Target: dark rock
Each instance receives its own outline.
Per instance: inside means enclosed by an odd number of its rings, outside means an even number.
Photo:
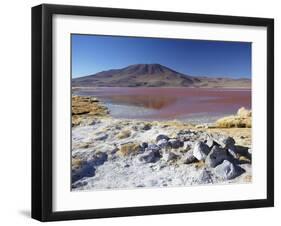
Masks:
[[[149,151],[146,151],[143,153],[139,155],[138,156],[138,161],[142,163],[152,163],[157,161],[158,159],[159,161],[159,157],[157,156],[157,152],[156,152],[152,150],[147,150]]]
[[[150,144],[149,146],[148,144],[147,151],[151,150],[154,151],[159,151],[161,149],[158,145],[154,144]]]
[[[224,160],[229,159],[227,154],[226,150],[223,149],[217,146],[214,146],[206,158],[205,162],[207,166],[215,168],[213,167],[215,167],[223,162]]]
[[[152,127],[152,125],[148,123],[147,123],[141,128],[144,130],[150,130]]]
[[[148,143],[144,142],[141,144],[142,149],[143,148],[144,149],[148,147]]]
[[[196,142],[193,149],[193,154],[196,159],[200,161],[201,160],[205,160],[210,151],[208,145],[203,142],[199,141],[200,142]]]
[[[226,180],[233,179],[238,176],[239,176],[246,171],[240,167],[236,165],[235,165],[227,160],[224,160],[220,165],[216,166],[215,170],[215,174],[222,179]]]
[[[183,147],[184,143],[182,141],[175,139],[171,139],[169,140],[169,144],[170,144],[172,148],[176,149],[182,147]]]
[[[87,163],[82,165],[78,168],[72,169],[71,176],[72,183],[73,183],[85,177],[93,177],[95,174],[95,170],[96,170],[92,163]]]
[[[158,141],[163,139],[168,140],[169,140],[169,137],[165,135],[161,134],[156,137],[156,142],[158,142]]]
[[[77,182],[72,184],[72,186],[71,186],[73,189],[81,187],[86,185],[89,183],[86,181],[79,181]]]
[[[251,156],[251,154],[249,152],[249,148],[247,147],[237,145],[236,147],[235,145],[235,152],[239,154],[247,157],[248,158],[252,157]]]
[[[99,152],[93,155],[91,160],[88,161],[95,166],[97,166],[101,165],[106,161],[108,160],[108,155],[106,153],[102,152]]]
[[[214,140],[223,148],[227,148],[233,146],[235,144],[235,140],[231,137],[227,136],[229,137],[220,137],[217,139]]]

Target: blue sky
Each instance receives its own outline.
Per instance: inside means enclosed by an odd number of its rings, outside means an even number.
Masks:
[[[147,63],[158,63],[171,68],[177,71],[188,75],[218,77],[247,78],[251,78],[251,43],[195,40],[175,39],[153,38],[131,37],[110,36],[90,35],[82,35],[72,34],[72,77],[79,77],[94,74],[100,71],[125,67],[132,64]]]

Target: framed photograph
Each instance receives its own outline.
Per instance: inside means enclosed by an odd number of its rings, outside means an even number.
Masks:
[[[112,217],[264,207],[274,206],[274,19],[168,12],[42,4],[32,8],[32,217],[41,221]]]

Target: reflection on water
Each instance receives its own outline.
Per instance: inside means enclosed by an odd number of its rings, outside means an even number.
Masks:
[[[173,96],[160,96],[140,95],[132,95],[128,96],[122,95],[118,95],[116,96],[107,97],[111,100],[110,101],[114,103],[121,104],[131,105],[143,107],[151,109],[155,109],[159,110],[164,108],[176,102],[177,100],[177,98]]]
[[[107,87],[105,88],[86,88],[75,90],[75,94],[82,95],[89,95],[97,97],[105,103],[109,108],[113,117],[122,118],[130,118],[150,120],[174,120],[172,119],[184,120],[194,118],[204,118],[204,121],[225,115],[234,113],[242,106],[247,108],[251,108],[251,90],[227,89],[178,88],[161,88],[157,87],[149,88],[117,88]]]

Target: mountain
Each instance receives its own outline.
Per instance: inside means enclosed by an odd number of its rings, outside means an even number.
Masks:
[[[100,72],[95,74],[77,78],[72,79],[72,86],[75,87],[232,87],[251,88],[251,79],[239,79],[221,78],[199,77],[184,74],[171,69],[165,66],[158,64],[135,64],[124,68],[118,69],[114,69]]]

